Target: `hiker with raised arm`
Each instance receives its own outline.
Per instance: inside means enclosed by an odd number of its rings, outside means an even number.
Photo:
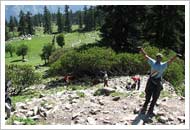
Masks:
[[[141,110],[141,114],[145,114],[146,112],[146,110],[152,96],[152,100],[149,109],[147,113],[148,115],[152,116],[154,115],[153,110],[158,98],[159,98],[161,90],[163,89],[162,80],[163,73],[170,64],[175,60],[177,56],[181,56],[178,54],[173,57],[168,61],[164,62],[161,62],[162,60],[163,55],[161,53],[157,53],[156,58],[156,60],[151,58],[147,54],[144,50],[143,48],[139,47],[140,51],[141,51],[145,58],[148,62],[148,63],[151,67],[151,72],[149,76],[149,78],[146,85],[145,92],[145,101],[143,106]]]

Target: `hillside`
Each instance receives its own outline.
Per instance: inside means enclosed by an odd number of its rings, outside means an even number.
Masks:
[[[108,90],[108,92],[111,92],[109,96],[102,95],[94,96],[95,91],[102,89],[103,85],[102,83],[98,84],[95,86],[88,87],[81,89],[83,86],[79,86],[74,89],[66,89],[66,86],[59,87],[60,86],[65,84],[58,79],[53,81],[51,81],[46,84],[42,84],[37,86],[34,85],[29,89],[40,92],[39,96],[34,98],[28,99],[22,102],[17,102],[15,106],[16,110],[11,114],[13,114],[12,118],[7,121],[8,124],[13,124],[17,125],[35,123],[33,124],[72,125],[80,124],[85,125],[138,125],[157,124],[155,125],[164,124],[169,125],[174,124],[176,125],[185,123],[185,103],[184,98],[180,97],[176,95],[171,84],[166,81],[164,83],[164,90],[163,90],[155,108],[155,112],[156,116],[152,118],[148,118],[144,115],[139,115],[139,111],[144,101],[144,89],[148,76],[141,76],[141,87],[139,91],[135,90],[131,91],[126,90],[125,86],[128,76],[124,76],[120,77],[114,77],[109,80],[109,88],[104,88],[104,90]],[[52,87],[58,87],[57,89],[52,89],[53,91],[48,94],[46,89],[50,88],[50,82],[54,83],[51,86]],[[81,84],[85,85],[85,82],[75,81]],[[73,86],[69,85],[68,88]]]

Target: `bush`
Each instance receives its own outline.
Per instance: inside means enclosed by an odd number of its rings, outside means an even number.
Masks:
[[[6,65],[6,81],[10,80],[12,81],[12,85],[10,89],[10,94],[12,95],[16,95],[20,94],[23,90],[33,84],[38,83],[39,83],[41,79],[41,75],[39,73],[35,73],[33,67],[29,65]]]
[[[22,59],[24,63],[24,56],[27,55],[28,51],[28,46],[24,44],[20,44],[22,45],[18,46],[16,53],[18,56],[22,56]]]
[[[76,50],[72,50],[65,52],[62,56],[58,56],[61,57],[51,65],[49,70],[50,74],[54,74],[55,75],[59,74],[63,75],[67,73],[71,73],[71,72],[78,76],[82,76],[86,75],[91,76],[97,76],[100,71],[105,70],[103,71],[108,71],[109,76],[120,75],[130,75],[139,74],[143,75],[147,74],[148,71],[150,71],[150,67],[145,59],[142,54],[120,53],[116,54],[112,49],[103,47],[91,47],[93,48],[89,48],[86,50],[82,50],[78,51]],[[179,87],[183,81],[184,79],[184,61],[178,58],[170,65],[165,73],[164,77],[167,81],[171,82],[174,86],[176,91],[179,91],[180,94],[183,94],[184,88]],[[150,57],[155,58],[156,54],[156,53],[160,52],[164,54],[163,61],[169,60],[169,59],[176,54],[173,51],[169,50],[159,50],[158,48],[154,47],[149,47],[149,46],[145,48],[145,50]]]
[[[64,35],[63,34],[59,34],[56,38],[56,41],[61,48],[62,48],[65,43],[64,39]]]
[[[10,53],[11,58],[13,55],[14,50],[15,52],[15,48],[12,44],[8,43],[7,45],[6,43],[5,49],[6,53]]]
[[[49,64],[49,58],[54,50],[55,50],[54,46],[52,44],[48,44],[43,46],[42,53],[40,55],[41,59],[45,61],[45,66],[48,62]]]

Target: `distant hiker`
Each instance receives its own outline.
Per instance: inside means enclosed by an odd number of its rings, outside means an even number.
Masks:
[[[108,88],[108,75],[106,70],[104,73],[104,87],[107,86]]]
[[[6,114],[6,118],[9,118],[11,115],[11,110],[12,102],[10,97],[8,93],[8,88],[12,85],[11,81],[6,81],[5,90],[5,111],[7,115]]]
[[[137,90],[141,89],[140,88],[140,76],[138,75],[136,75],[132,77],[133,81],[134,81],[135,87],[135,89],[137,85]]]
[[[131,83],[132,85],[131,80],[128,76],[127,81],[126,89],[128,90],[131,90]]]
[[[162,82],[162,77],[163,73],[170,64],[175,60],[177,56],[181,56],[178,54],[170,59],[170,60],[165,62],[161,62],[163,55],[161,53],[157,53],[156,58],[156,60],[153,59],[149,57],[146,53],[143,48],[140,48],[140,50],[148,62],[148,63],[151,67],[151,72],[148,80],[146,85],[145,92],[146,93],[145,97],[145,101],[140,113],[145,114],[147,107],[147,106],[150,101],[150,100],[152,96],[152,100],[149,109],[147,113],[149,115],[154,115],[153,110],[158,98],[159,98],[161,90],[163,89]]]

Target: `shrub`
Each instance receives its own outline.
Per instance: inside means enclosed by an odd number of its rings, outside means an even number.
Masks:
[[[64,35],[63,34],[59,34],[56,38],[56,41],[61,48],[62,48],[65,43],[64,39]]]
[[[15,52],[15,48],[12,44],[8,43],[7,45],[6,43],[5,50],[6,53],[10,53],[11,58],[13,55],[14,50]]]
[[[12,64],[14,65],[6,65],[6,81],[10,80],[12,81],[12,85],[10,89],[10,94],[12,95],[16,95],[20,94],[23,90],[33,84],[38,83],[39,83],[41,79],[41,75],[39,73],[35,73],[33,67],[29,65],[16,65]]]
[[[150,71],[150,67],[145,59],[142,54],[120,53],[116,54],[112,49],[103,47],[93,47],[85,50],[80,50],[78,51],[73,49],[64,53],[60,58],[51,65],[49,70],[50,74],[59,74],[63,75],[67,73],[71,73],[71,72],[78,76],[82,76],[86,75],[91,76],[97,76],[100,71],[105,70],[109,72],[109,76],[120,75],[130,75],[139,74],[143,75]],[[178,58],[170,65],[165,73],[164,77],[167,81],[171,82],[174,86],[176,91],[180,91],[178,92],[183,95],[184,87],[179,87],[183,81],[184,79],[184,72],[185,74],[184,67],[184,61]],[[160,52],[164,54],[163,61],[169,60],[169,59],[176,54],[173,51],[169,50],[159,50],[158,48],[154,47],[149,47],[149,46],[145,48],[145,50],[150,57],[155,58],[156,54],[156,53]]]
[[[45,61],[45,66],[48,62],[49,64],[49,58],[54,50],[55,50],[54,46],[52,44],[48,44],[43,46],[42,53],[40,55],[41,59]]]
[[[22,56],[22,59],[24,63],[24,56],[27,55],[28,51],[28,46],[24,44],[20,44],[22,45],[18,46],[16,53],[18,56]]]

